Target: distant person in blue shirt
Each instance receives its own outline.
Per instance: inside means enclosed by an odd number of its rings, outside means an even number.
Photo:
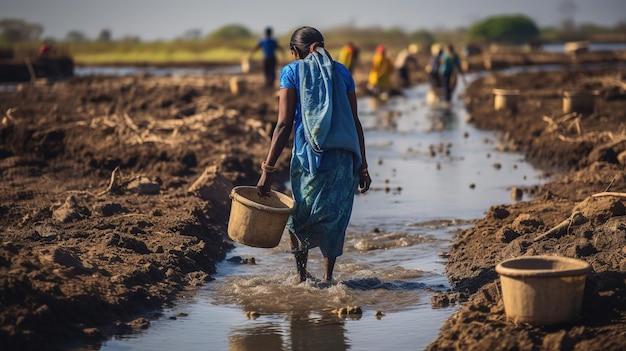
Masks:
[[[463,73],[461,68],[459,56],[456,53],[452,45],[448,45],[445,51],[441,57],[440,62],[439,72],[441,77],[445,96],[445,101],[450,103],[451,99],[452,93],[456,85],[456,70],[462,75]]]
[[[430,73],[431,83],[434,88],[442,87],[441,86],[441,79],[439,71],[441,58],[443,54],[443,50],[442,49],[438,49],[437,54],[432,56],[431,63],[431,69]]]
[[[259,40],[257,44],[251,51],[250,56],[259,49],[262,49],[263,55],[263,70],[265,78],[265,85],[268,87],[274,87],[274,84],[276,76],[277,60],[276,55],[276,51],[279,50],[283,51],[283,49],[278,43],[272,36],[273,31],[271,27],[267,27],[265,30],[265,38]]]

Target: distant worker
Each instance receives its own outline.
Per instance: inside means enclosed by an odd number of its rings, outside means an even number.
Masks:
[[[263,53],[263,70],[265,78],[265,85],[268,87],[274,87],[274,81],[275,83],[277,64],[276,51],[279,50],[283,51],[283,49],[272,36],[273,31],[271,27],[267,27],[265,30],[265,38],[259,40],[256,46],[250,51],[250,56],[255,53],[258,49],[262,49]]]
[[[338,58],[338,62],[342,63],[348,68],[351,73],[353,73],[356,66],[358,62],[358,60],[360,49],[351,42],[349,42],[345,45],[344,45],[340,51]]]
[[[410,77],[411,67],[417,67],[418,60],[416,55],[418,51],[418,46],[415,44],[410,44],[408,47],[400,51],[396,58],[395,63],[395,67],[397,70],[400,81],[401,87],[405,88],[410,86],[411,82]]]
[[[47,42],[43,42],[39,48],[38,52],[38,56],[40,59],[45,58],[50,58],[54,55],[54,51],[52,45]]]
[[[461,75],[463,74],[461,66],[459,57],[456,53],[452,45],[448,45],[445,51],[441,57],[439,71],[441,76],[444,93],[446,102],[451,102],[452,93],[455,88],[456,84],[456,71]]]
[[[386,92],[392,88],[391,78],[393,71],[393,64],[389,58],[388,59],[386,48],[382,45],[379,44],[372,59],[372,67],[370,71],[368,82],[368,89],[371,93],[378,94],[384,92]]]
[[[435,88],[441,87],[442,84],[440,74],[439,72],[441,59],[443,54],[443,50],[439,48],[436,53],[431,59],[431,69],[429,73],[432,86]]]
[[[50,42],[46,41],[41,44],[38,50],[38,60],[40,71],[34,75],[38,76],[45,77],[50,79],[55,80],[61,77],[61,73],[58,64],[55,50]]]

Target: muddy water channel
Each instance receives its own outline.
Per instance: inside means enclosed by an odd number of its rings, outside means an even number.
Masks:
[[[230,259],[219,264],[215,281],[208,283],[196,294],[168,309],[142,333],[111,339],[102,346],[101,350],[342,350],[423,349],[437,336],[440,325],[459,307],[432,308],[430,299],[433,294],[450,288],[444,273],[445,253],[455,232],[471,225],[473,219],[482,217],[490,205],[512,202],[510,187],[540,184],[539,171],[524,163],[520,154],[498,152],[497,137],[492,133],[477,130],[467,123],[462,101],[458,97],[450,110],[435,109],[427,103],[428,85],[419,85],[405,91],[405,96],[382,101],[371,98],[359,99],[359,111],[365,129],[368,159],[373,180],[373,190],[357,197],[347,236],[345,254],[338,259],[335,274],[336,284],[323,289],[312,283],[296,284],[295,265],[292,255],[288,253],[288,235],[275,249],[257,249],[239,245],[229,255]],[[316,249],[310,252],[309,271],[322,275],[321,253]],[[341,317],[332,311],[345,306],[360,306],[363,314]],[[256,264],[241,264],[240,260],[252,258]],[[462,95],[464,87],[461,83],[456,92]]]

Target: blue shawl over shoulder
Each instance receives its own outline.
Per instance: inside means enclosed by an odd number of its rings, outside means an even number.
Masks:
[[[302,121],[306,139],[309,145],[307,164],[311,173],[315,174],[320,164],[324,150],[337,149],[343,149],[353,153],[355,159],[354,166],[356,172],[361,166],[361,155],[359,141],[355,124],[346,90],[346,86],[339,73],[336,72],[334,61],[330,59],[324,48],[319,48],[314,52],[308,55],[299,63],[300,98],[302,113]]]

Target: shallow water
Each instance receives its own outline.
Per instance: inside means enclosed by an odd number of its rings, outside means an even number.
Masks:
[[[241,73],[241,66],[225,66],[198,68],[196,67],[182,67],[178,68],[166,67],[148,67],[126,66],[79,66],[74,69],[75,76],[91,76],[95,75],[118,76],[122,76],[142,74],[157,76],[178,76],[199,75],[228,74]]]
[[[482,217],[491,205],[511,202],[510,187],[540,184],[539,172],[523,162],[521,154],[496,152],[496,135],[477,130],[465,122],[466,112],[460,99],[450,110],[432,108],[426,102],[428,86],[420,85],[405,91],[405,96],[384,101],[366,97],[359,100],[359,113],[365,129],[368,160],[374,183],[371,192],[356,196],[353,214],[347,235],[344,255],[338,258],[335,274],[336,283],[329,287],[321,287],[312,281],[296,285],[294,257],[288,253],[287,234],[275,249],[259,249],[238,245],[228,257],[255,258],[256,265],[234,263],[228,260],[218,264],[216,280],[207,284],[194,296],[180,301],[175,307],[168,309],[143,332],[111,339],[102,346],[102,350],[167,350],[172,349],[197,350],[339,350],[424,349],[437,335],[441,324],[456,310],[457,306],[435,309],[431,308],[430,297],[435,293],[449,288],[444,272],[444,260],[439,253],[445,253],[455,232],[471,225],[473,219]],[[315,248],[309,254],[309,271],[317,276],[322,272],[321,254]],[[360,306],[363,314],[341,318],[332,311],[345,306]],[[462,93],[464,87],[461,82],[456,93]]]

